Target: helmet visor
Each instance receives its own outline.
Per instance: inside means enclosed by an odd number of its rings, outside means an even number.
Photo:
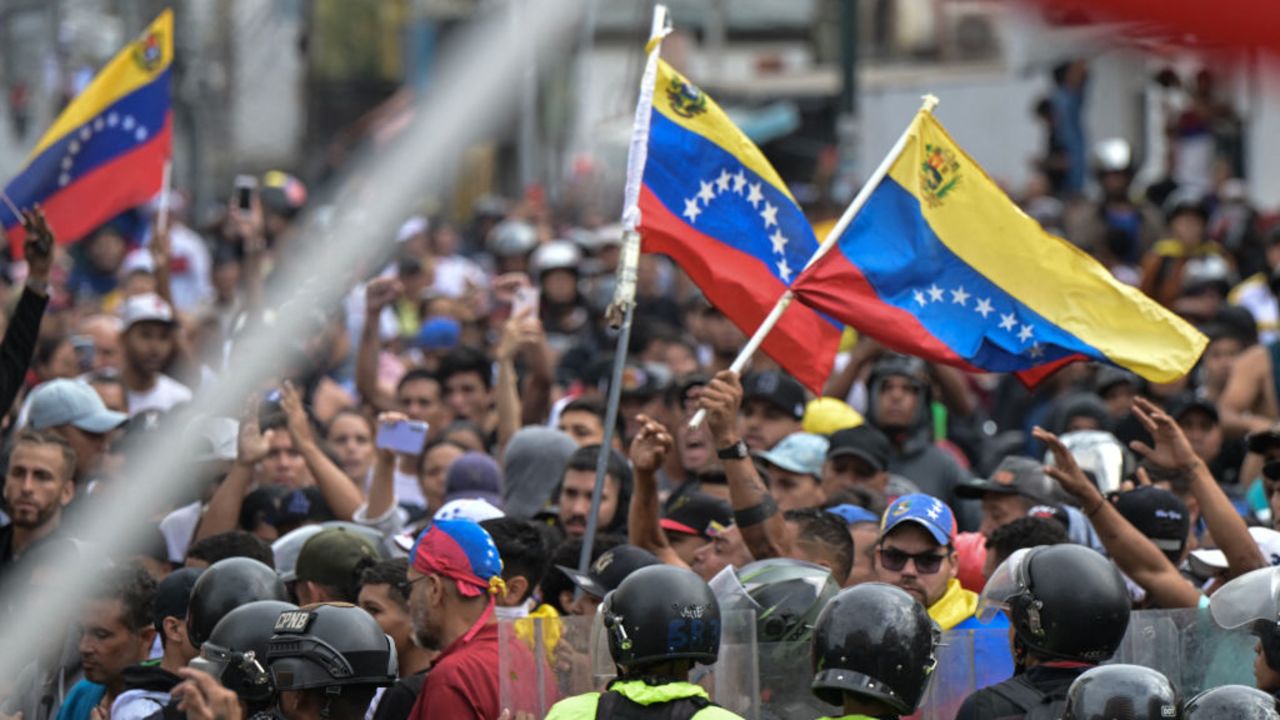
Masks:
[[[721,570],[708,584],[719,604],[722,612],[730,610],[753,610],[760,611],[760,607],[750,595],[740,580],[737,572],[731,564]]]
[[[1030,553],[1035,548],[1024,548],[1016,551],[1011,555],[996,569],[988,580],[978,601],[977,617],[984,623],[989,622],[1000,612],[1008,610],[1010,599],[1026,590],[1026,567]]]
[[[1280,603],[1277,598],[1280,593],[1280,573],[1277,568],[1267,567],[1247,573],[1223,585],[1210,599],[1210,611],[1216,623],[1227,630],[1240,627],[1258,620],[1277,621],[1280,617]]]

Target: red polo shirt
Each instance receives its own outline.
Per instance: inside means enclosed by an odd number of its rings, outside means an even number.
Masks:
[[[501,714],[498,674],[499,658],[498,627],[493,623],[485,623],[467,643],[462,636],[448,646],[436,659],[427,675],[426,681],[411,714],[411,720],[448,719],[494,720]]]

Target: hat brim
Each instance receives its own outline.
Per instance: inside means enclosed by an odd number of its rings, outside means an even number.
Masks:
[[[873,467],[878,472],[882,472],[886,470],[884,463],[874,457],[869,453],[863,450],[849,447],[830,450],[827,455],[827,459],[833,459],[839,457],[856,457],[863,460]]]
[[[1212,576],[1228,567],[1225,553],[1217,549],[1202,549],[1192,551],[1187,558],[1198,576]]]
[[[704,533],[698,531],[692,527],[669,518],[661,518],[659,522],[660,526],[663,530],[691,536],[705,537]]]
[[[804,416],[802,404],[797,414],[797,406],[789,406],[781,402],[769,394],[757,393],[744,395],[742,402],[744,406],[748,402],[752,400],[760,400],[780,410],[788,416],[795,420],[802,420]]]
[[[70,424],[83,431],[98,434],[105,434],[118,428],[128,420],[128,416],[119,412],[103,409],[88,416],[71,421]]]
[[[988,480],[979,479],[966,484],[956,486],[954,491],[957,497],[968,499],[980,499],[988,493],[1007,495],[1016,495],[1023,494],[1014,486],[995,483]]]
[[[820,468],[816,473],[812,468],[805,468],[778,453],[771,450],[755,453],[754,457],[769,463],[785,471],[796,474],[807,475],[820,478],[821,474]]]
[[[442,506],[457,500],[481,500],[486,502],[493,506],[497,510],[502,511],[503,501],[501,495],[497,493],[478,491],[465,491],[447,495]]]
[[[574,569],[561,565],[555,566],[568,577],[576,587],[580,588],[584,592],[598,598],[602,598],[609,592],[604,587],[587,573],[582,573]]]
[[[913,523],[927,530],[939,545],[944,546],[950,546],[953,541],[949,534],[937,526],[919,518],[915,517],[902,517],[885,526],[881,533],[882,538],[889,534],[898,527],[905,523]]]

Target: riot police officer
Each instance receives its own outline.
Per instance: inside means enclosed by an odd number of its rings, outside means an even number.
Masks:
[[[1280,697],[1280,584],[1280,567],[1266,567],[1247,573],[1228,582],[1210,597],[1210,611],[1216,623],[1223,628],[1232,629],[1247,625],[1259,641],[1254,666],[1254,673],[1257,688],[1276,697]]]
[[[378,688],[391,686],[397,679],[397,657],[392,640],[385,635],[374,618],[358,607],[342,604],[321,604],[281,612],[274,625],[274,633],[267,646],[267,660],[277,696],[277,707],[286,720],[361,720]]]
[[[269,641],[273,634],[275,624],[282,612],[298,609],[294,604],[275,600],[262,600],[248,603],[229,612],[218,622],[213,631],[201,646],[199,655],[190,666],[206,672],[238,696],[245,715],[249,717],[270,711],[274,704],[275,692],[267,666],[266,655]]]
[[[204,641],[208,639],[220,620],[231,611],[243,605],[260,600],[288,601],[287,590],[273,569],[258,561],[243,557],[233,557],[216,562],[202,573],[192,589],[186,621],[188,636],[193,646],[199,649]]]
[[[551,708],[546,720],[571,720],[597,718],[692,718],[698,720],[735,720],[738,716],[712,703],[704,689],[687,681],[694,664],[713,664],[717,659],[720,642],[720,608],[710,588],[699,576],[689,570],[668,565],[653,565],[636,570],[604,598],[599,611],[607,634],[610,653],[619,674],[604,693],[587,693],[560,701]]]
[[[1180,695],[1165,676],[1152,669],[1134,665],[1116,664],[1096,667],[1083,673],[1070,685],[1062,720],[1094,720],[1098,718],[1125,718],[1129,720],[1167,720],[1181,717],[1182,705]]]
[[[985,587],[979,602],[979,615],[991,615],[999,611],[1007,612],[1014,630],[1011,639],[1013,657],[1017,667],[1025,671],[1008,680],[980,690],[967,697],[956,715],[957,720],[970,720],[1038,713],[1056,719],[1066,700],[1067,689],[1086,669],[1111,658],[1121,643],[1129,623],[1131,603],[1124,581],[1117,569],[1101,554],[1080,545],[1063,544],[1018,550],[997,568]]]
[[[1227,685],[1203,691],[1187,702],[1183,712],[1182,720],[1280,720],[1280,715],[1277,711],[1275,699],[1260,690],[1241,685]]]
[[[813,632],[812,656],[813,678],[811,690],[826,703],[843,707],[843,720],[865,720],[913,714],[923,697],[937,662],[935,651],[941,632],[922,605],[901,589],[884,583],[866,583],[842,590],[828,603],[819,616]]]

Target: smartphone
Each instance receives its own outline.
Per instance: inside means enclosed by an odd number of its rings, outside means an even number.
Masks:
[[[71,335],[70,340],[73,347],[77,360],[78,367],[81,372],[88,372],[93,369],[95,354],[93,339],[86,335]]]
[[[376,447],[408,455],[417,455],[421,453],[425,445],[429,426],[426,422],[407,420],[406,421],[384,422],[379,424],[376,440]]]
[[[236,207],[242,212],[250,212],[252,205],[252,197],[257,188],[258,182],[254,176],[241,174],[236,176],[234,184],[236,195]]]
[[[521,286],[514,291],[512,305],[512,315],[520,315],[527,308],[531,308],[530,316],[537,317],[539,313],[539,295],[538,290],[532,287]]]

